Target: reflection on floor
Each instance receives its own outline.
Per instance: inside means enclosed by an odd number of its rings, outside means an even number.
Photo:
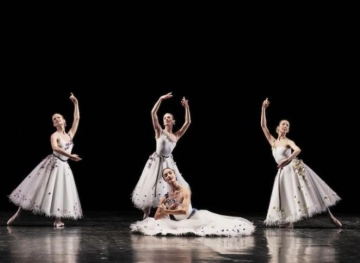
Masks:
[[[341,229],[334,228],[326,216],[320,216],[299,222],[294,229],[273,228],[263,226],[264,215],[238,215],[253,221],[258,228],[253,236],[240,238],[212,237],[173,237],[143,236],[129,233],[129,227],[130,223],[141,219],[142,214],[138,212],[86,212],[84,219],[76,221],[65,220],[66,227],[57,229],[52,226],[53,220],[45,217],[34,215],[29,212],[23,212],[20,218],[11,227],[5,224],[14,211],[5,211],[0,214],[0,263],[50,262],[73,263],[84,262],[88,263],[97,262],[119,262],[123,263],[138,262],[170,262],[174,263],[201,262],[234,262],[285,263],[360,262],[360,215],[336,215],[345,227]]]

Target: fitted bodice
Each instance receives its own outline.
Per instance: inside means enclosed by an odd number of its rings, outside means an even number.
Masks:
[[[273,156],[276,162],[279,163],[284,159],[288,158],[291,154],[291,148],[288,148],[283,146],[279,146],[277,147],[272,149]]]
[[[194,211],[193,210],[191,203],[190,203],[188,208],[186,214],[182,215],[172,215],[174,216],[176,220],[181,220],[189,218],[190,214]],[[166,200],[165,204],[166,208],[167,208],[178,201],[174,200],[176,199],[170,199],[168,194],[169,193],[165,194]],[[178,203],[180,204],[176,207],[179,209],[182,207],[182,203]]]
[[[189,218],[189,217],[193,211],[193,209],[191,203],[190,203],[188,208],[186,214],[182,215],[174,215],[175,219],[178,220],[183,220]],[[179,208],[181,208],[182,204],[181,205],[180,203]]]
[[[74,145],[72,139],[69,139],[71,140],[67,142],[62,138],[60,138],[58,142],[58,146],[65,151],[70,154]],[[57,151],[53,151],[53,155],[54,155],[65,161],[66,159],[67,161],[69,157],[68,157],[56,152]]]
[[[156,139],[156,153],[159,155],[167,157],[171,154],[176,145],[176,142],[172,141],[165,133],[164,131],[161,131],[160,137]]]

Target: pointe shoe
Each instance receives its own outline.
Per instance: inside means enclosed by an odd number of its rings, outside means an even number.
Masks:
[[[331,222],[338,228],[342,228],[342,225],[340,221],[333,216],[331,216],[329,217]]]
[[[57,228],[62,227],[64,227],[64,223],[62,222],[55,222],[54,221],[53,226]]]
[[[19,215],[17,212],[15,215],[10,218],[7,222],[7,225],[11,225],[18,217]]]
[[[12,217],[7,221],[7,225],[11,225],[15,220],[15,219],[16,218]]]

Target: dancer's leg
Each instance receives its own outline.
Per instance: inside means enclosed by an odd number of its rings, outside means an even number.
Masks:
[[[151,207],[147,207],[143,209],[144,215],[143,214],[143,219],[145,219],[149,216],[151,209]]]
[[[7,225],[10,225],[20,216],[22,209],[23,208],[19,207],[16,213],[7,221]]]
[[[336,227],[341,228],[342,226],[341,222],[337,219],[334,217],[329,208],[327,208],[327,212],[330,220]]]

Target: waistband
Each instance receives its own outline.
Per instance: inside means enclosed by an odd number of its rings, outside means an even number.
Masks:
[[[195,208],[193,208],[190,214],[186,219],[190,219],[197,211],[197,209]],[[171,215],[170,213],[170,219],[175,221],[179,221],[181,220],[177,220],[174,215]]]
[[[58,156],[54,154],[52,154],[53,156],[64,162],[67,162],[67,160],[64,160],[62,159]]]

